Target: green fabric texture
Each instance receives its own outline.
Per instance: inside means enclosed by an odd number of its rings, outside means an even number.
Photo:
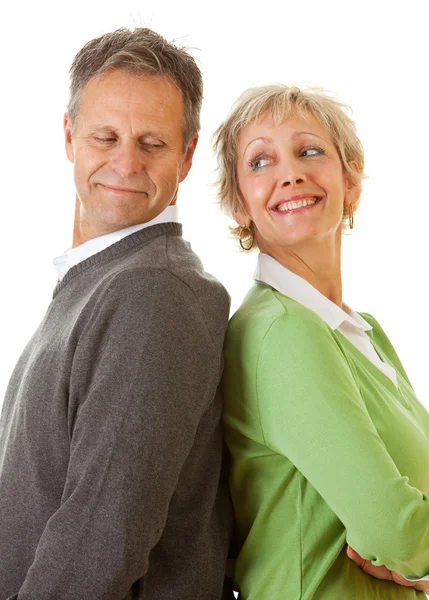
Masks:
[[[232,455],[231,488],[236,518],[239,553],[234,575],[243,600],[378,600],[397,600],[426,597],[423,592],[374,578],[362,572],[344,553],[347,542],[366,559],[410,577],[423,577],[429,572],[429,414],[417,398],[393,347],[377,321],[369,315],[361,314],[373,327],[372,342],[379,356],[397,370],[398,387],[339,332],[330,328],[317,314],[265,284],[256,283],[231,321],[226,340],[224,381],[226,439]]]

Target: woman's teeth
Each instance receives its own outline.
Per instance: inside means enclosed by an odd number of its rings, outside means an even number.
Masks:
[[[295,201],[288,201],[281,204],[277,206],[276,211],[288,211],[314,204],[317,202],[317,198],[308,198],[304,199]]]

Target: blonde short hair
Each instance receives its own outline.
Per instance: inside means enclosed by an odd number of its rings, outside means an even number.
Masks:
[[[347,113],[351,109],[335,99],[319,88],[302,88],[277,84],[250,88],[243,93],[234,104],[226,120],[219,126],[214,135],[214,146],[218,162],[218,177],[217,181],[220,207],[226,214],[234,219],[238,212],[244,210],[244,202],[238,185],[237,166],[237,142],[239,132],[248,124],[256,121],[267,112],[271,112],[274,123],[280,125],[293,111],[303,118],[310,113],[325,127],[335,145],[344,168],[353,183],[359,186],[364,175],[364,153],[362,144],[357,136],[355,123]],[[243,234],[241,226],[231,228],[232,236],[242,241],[243,245],[252,249],[256,247],[253,222],[250,231]],[[343,216],[343,228],[347,226],[348,213],[345,209]],[[349,165],[352,160],[357,164],[357,171]],[[357,204],[353,207],[356,211]]]

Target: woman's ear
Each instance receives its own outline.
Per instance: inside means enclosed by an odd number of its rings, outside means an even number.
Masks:
[[[238,210],[234,211],[233,217],[237,224],[243,228],[246,229],[250,227],[252,221],[250,217],[247,213],[245,209],[246,208],[239,208]]]
[[[252,223],[251,219],[247,216],[243,217],[244,216],[240,216],[240,218],[237,218],[235,219],[238,225],[239,225],[243,228],[246,229],[250,228],[251,223]]]
[[[347,206],[354,205],[358,202],[362,191],[362,187],[361,180],[357,180],[348,173],[346,173],[346,182],[345,203]],[[359,167],[356,161],[349,161],[348,165],[351,169],[357,173],[359,173]]]

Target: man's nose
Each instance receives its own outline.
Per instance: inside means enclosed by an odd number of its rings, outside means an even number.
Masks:
[[[141,149],[135,141],[131,139],[128,139],[121,142],[121,144],[116,147],[114,154],[110,162],[111,167],[123,180],[131,175],[141,172],[144,168],[145,164],[143,153]]]

